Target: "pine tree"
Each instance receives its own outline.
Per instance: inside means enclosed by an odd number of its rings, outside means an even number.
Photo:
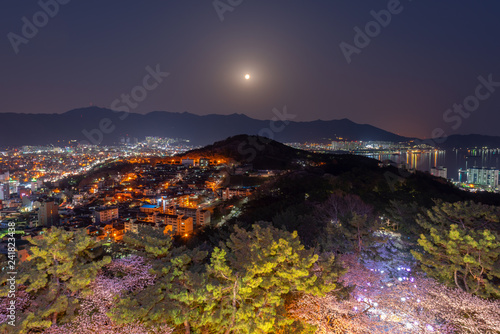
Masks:
[[[142,256],[153,259],[160,259],[165,258],[169,259],[171,257],[172,245],[172,240],[170,236],[164,235],[163,231],[147,226],[140,226],[138,232],[139,233],[128,232],[125,234],[123,240],[125,245],[139,252]]]
[[[201,303],[202,295],[204,291],[203,276],[201,272],[204,268],[201,263],[207,254],[198,250],[188,250],[184,247],[173,248],[171,237],[155,229],[148,227],[141,227],[138,233],[128,233],[123,237],[128,246],[138,251],[140,255],[149,258],[152,265],[151,273],[155,275],[155,283],[139,291],[134,291],[119,301],[116,308],[112,311],[111,318],[119,324],[125,324],[135,322],[140,322],[148,326],[158,327],[166,323],[185,328],[185,333],[190,333],[192,329],[196,329],[200,327],[201,312],[202,308]]]
[[[415,258],[421,262],[423,270],[431,276],[451,285],[485,298],[493,297],[500,298],[500,239],[497,232],[484,228],[490,226],[494,226],[494,222],[498,220],[498,208],[470,202],[460,202],[456,203],[440,203],[424,216],[420,216],[417,220],[421,226],[428,230],[427,234],[422,234],[418,242],[424,252],[412,251]]]
[[[209,264],[202,265],[207,253],[196,250],[188,250],[184,247],[172,248],[170,238],[147,228],[139,231],[139,235],[126,235],[124,240],[142,255],[148,257],[152,266],[151,273],[156,276],[155,283],[139,291],[134,291],[120,300],[116,309],[112,311],[111,318],[118,324],[140,322],[147,326],[158,327],[166,323],[188,333],[274,333],[283,332],[310,333],[311,327],[306,324],[301,324],[287,316],[285,306],[286,298],[295,293],[310,293],[316,295],[323,295],[335,288],[334,282],[337,276],[335,258],[326,255],[320,260],[312,250],[307,250],[300,242],[296,233],[291,233],[270,227],[264,228],[256,225],[250,233],[238,227],[227,243],[213,251]]]
[[[463,228],[479,230],[489,229],[500,233],[500,207],[481,204],[470,201],[449,203],[438,201],[435,206],[424,215],[419,215],[417,219],[417,223],[428,230],[432,227],[439,226],[448,227],[452,224],[456,224]]]
[[[449,229],[443,230],[431,228],[430,236],[422,235],[418,242],[427,253],[411,252],[422,264],[423,270],[431,276],[469,292],[487,298],[491,297],[500,298],[500,287],[498,283],[500,276],[500,239],[489,230],[477,231],[461,229],[458,225],[452,224]],[[493,280],[497,280],[496,285]]]
[[[18,285],[26,285],[26,290],[32,297],[30,306],[20,315],[18,328],[20,333],[26,333],[31,330],[39,331],[60,323],[64,323],[72,319],[77,311],[79,298],[89,292],[89,285],[95,278],[99,270],[111,261],[110,257],[105,257],[99,260],[96,259],[96,249],[100,247],[100,243],[88,236],[83,229],[76,232],[70,232],[54,227],[49,230],[44,230],[40,237],[32,238],[27,238],[31,244],[29,261],[24,262],[19,270],[19,278]]]
[[[290,326],[294,321],[285,314],[285,297],[298,292],[322,295],[334,289],[335,273],[324,271],[324,275],[316,274],[314,270],[321,271],[317,256],[310,250],[306,250],[299,240],[296,232],[291,233],[274,228],[255,225],[250,232],[235,227],[235,232],[227,243],[220,248],[216,248],[212,254],[210,264],[207,269],[206,304],[203,314],[205,323],[213,328],[218,328],[220,333],[279,333],[280,329]],[[328,258],[328,266],[331,267],[334,258]]]
[[[390,200],[390,206],[386,210],[388,216],[391,222],[391,226],[394,230],[399,231],[413,237],[417,238],[424,231],[420,225],[416,221],[417,216],[420,212],[419,205],[415,202],[406,202],[395,200]]]

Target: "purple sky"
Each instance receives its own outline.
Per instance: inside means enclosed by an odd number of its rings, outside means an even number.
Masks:
[[[143,85],[147,65],[154,68],[159,63],[161,71],[171,73],[157,87],[147,92],[147,97],[132,111],[143,113],[159,110],[200,114],[220,114],[243,113],[258,119],[272,119],[272,109],[285,106],[302,121],[348,118],[359,123],[367,123],[406,136],[430,137],[434,128],[442,128],[446,134],[461,133],[500,135],[500,86],[496,92],[479,89],[481,96],[487,95],[471,113],[449,112],[447,122],[442,118],[446,110],[476,94],[479,75],[500,82],[500,5],[499,1],[432,0],[372,1],[334,1],[246,0],[222,14],[222,22],[211,1],[73,0],[59,7],[58,12],[45,22],[38,1],[3,0],[0,7],[2,41],[0,45],[1,89],[0,112],[41,113],[59,113],[90,105],[110,107],[113,101]],[[393,11],[390,22],[373,33],[368,45],[356,50],[349,64],[339,45],[344,42],[355,47],[355,27],[362,28],[374,18],[370,11],[380,12],[389,8]],[[19,38],[23,38],[23,16],[32,23],[35,16],[41,22],[36,34],[20,43]],[[252,76],[250,80],[243,79],[246,72]],[[13,37],[19,44],[13,48]],[[43,4],[56,0],[42,0]]]

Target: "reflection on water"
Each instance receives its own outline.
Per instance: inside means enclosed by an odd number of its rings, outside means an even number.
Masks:
[[[390,160],[399,164],[405,164],[408,169],[415,169],[429,172],[432,167],[445,166],[448,171],[448,178],[454,180],[458,180],[458,170],[474,167],[500,168],[500,149],[475,149],[473,150],[445,150],[413,151],[401,151],[396,153],[388,154],[369,153],[363,155],[380,160]]]

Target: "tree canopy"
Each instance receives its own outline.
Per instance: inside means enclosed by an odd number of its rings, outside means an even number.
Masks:
[[[418,242],[424,251],[411,251],[415,258],[421,262],[423,270],[432,277],[471,293],[487,298],[491,297],[500,298],[500,239],[496,231],[488,229],[488,227],[494,228],[498,221],[499,208],[470,202],[458,202],[453,204],[447,203],[441,203],[429,210],[426,215],[420,215],[417,220],[421,226],[427,230],[427,234],[422,234]]]
[[[112,260],[108,257],[98,258],[100,244],[88,236],[85,230],[80,230],[76,232],[67,231],[53,226],[50,230],[46,230],[37,238],[27,238],[31,244],[29,251],[29,260],[22,263],[19,269],[19,279],[17,283],[27,292],[31,300],[29,305],[19,316],[17,329],[22,333],[26,333],[31,330],[42,330],[58,324],[66,322],[73,318],[79,307],[79,297],[84,296],[90,292],[89,286],[96,277],[100,269]]]

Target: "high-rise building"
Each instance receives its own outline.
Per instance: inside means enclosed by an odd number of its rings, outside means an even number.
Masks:
[[[461,168],[458,171],[458,182],[465,183],[467,179],[467,170],[465,170]]]
[[[38,213],[38,226],[57,226],[59,223],[59,218],[58,205],[52,200],[41,200],[40,203],[40,207]]]
[[[438,177],[441,177],[447,179],[447,168],[442,166],[438,166],[440,167],[432,167],[431,170],[431,175]]]
[[[18,193],[19,186],[20,184],[19,180],[9,180],[9,184],[10,190],[9,190],[11,194]]]
[[[10,198],[9,182],[0,182],[0,200],[6,200]]]
[[[485,168],[473,167],[467,170],[467,182],[473,184],[480,185],[489,186],[493,188],[497,188],[499,184],[499,175],[500,171],[498,169],[490,168]]]

